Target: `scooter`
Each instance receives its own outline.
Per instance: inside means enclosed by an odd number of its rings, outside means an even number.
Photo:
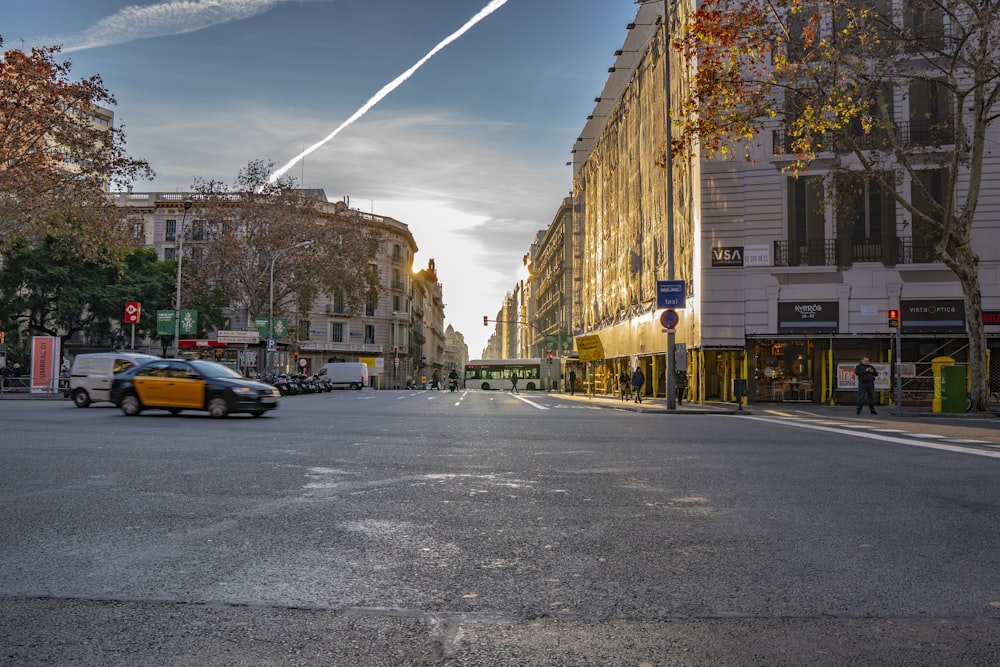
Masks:
[[[452,392],[456,391],[458,386],[458,382],[457,378],[450,378],[449,381],[449,390]]]

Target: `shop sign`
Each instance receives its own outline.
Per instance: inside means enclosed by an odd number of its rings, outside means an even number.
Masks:
[[[983,311],[982,319],[984,325],[989,326],[1000,326],[1000,311]]]
[[[837,390],[844,390],[857,389],[857,380],[854,371],[856,364],[846,363],[837,363]],[[879,391],[890,391],[891,385],[890,364],[886,363],[872,363],[878,372],[875,382],[875,389]]]
[[[743,267],[760,266],[772,266],[771,253],[771,245],[767,244],[761,244],[759,245],[746,245],[743,249]]]
[[[581,362],[592,361],[596,361],[604,359],[604,351],[602,341],[598,335],[585,335],[576,338],[575,341],[578,352],[578,357]]]
[[[780,333],[801,333],[805,334],[828,333],[836,333],[839,329],[839,304],[836,300],[831,302],[809,301],[803,302],[778,302],[778,329]]]
[[[913,332],[942,333],[965,333],[965,323],[964,302],[960,299],[926,299],[900,301],[900,324],[903,331]]]
[[[711,263],[712,267],[743,267],[743,247],[733,246],[735,247],[720,247],[711,249]]]

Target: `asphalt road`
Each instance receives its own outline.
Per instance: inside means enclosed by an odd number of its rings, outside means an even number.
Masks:
[[[124,415],[109,405],[77,410],[69,401],[0,400],[0,665],[1000,665],[1000,434],[992,423],[925,424],[798,414],[700,415],[638,413],[555,396],[531,394],[343,391],[287,398],[272,415],[214,420],[200,413]]]

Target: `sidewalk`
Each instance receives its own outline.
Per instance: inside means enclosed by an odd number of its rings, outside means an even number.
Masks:
[[[572,401],[589,403],[604,408],[625,410],[644,413],[682,414],[691,415],[722,414],[750,414],[750,406],[743,406],[741,411],[740,406],[733,402],[712,401],[701,404],[685,401],[681,404],[675,404],[674,411],[668,410],[666,397],[643,397],[641,403],[636,403],[632,400],[622,401],[619,397],[612,395],[596,395],[590,396],[580,393],[570,394],[563,392],[547,392],[550,396]]]
[[[578,393],[572,395],[561,392],[550,392],[552,396],[576,402],[584,402],[604,408],[625,410],[644,413],[682,414],[687,415],[741,415],[762,414],[766,412],[808,412],[829,417],[846,418],[858,418],[853,405],[834,405],[798,402],[792,403],[755,403],[741,407],[734,402],[712,401],[697,403],[686,401],[676,405],[674,411],[668,410],[666,398],[662,397],[652,398],[644,397],[641,404],[622,400],[612,395],[589,395]],[[877,406],[877,417],[912,418],[972,419],[991,420],[1000,418],[1000,412],[979,412],[957,413],[932,412],[931,407],[909,407]],[[860,417],[870,417],[866,409]]]

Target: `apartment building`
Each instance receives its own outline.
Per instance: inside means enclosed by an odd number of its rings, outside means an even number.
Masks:
[[[375,266],[382,286],[377,296],[368,298],[360,310],[352,311],[341,294],[320,294],[309,312],[274,313],[288,319],[288,336],[279,339],[268,366],[286,372],[309,371],[332,361],[364,361],[373,369],[372,383],[383,388],[403,387],[408,379],[416,378],[428,368],[441,369],[445,362],[443,286],[438,282],[433,259],[427,268],[414,275],[412,262],[418,247],[407,225],[395,219],[349,208],[345,202],[328,202],[324,193],[320,190],[310,193],[316,202],[318,215],[350,218],[352,223],[377,231],[381,240],[375,257],[358,258]],[[117,205],[129,210],[137,244],[152,248],[162,260],[176,259],[183,232],[185,257],[197,259],[207,239],[205,225],[194,206],[185,217],[184,201],[196,196],[192,193],[117,193]],[[187,349],[217,352],[249,374],[257,373],[261,342],[227,344],[218,342],[217,335],[198,341],[185,341]],[[258,321],[268,313],[251,313],[242,308],[229,308],[226,313],[229,330],[246,332],[251,338],[260,331]]]
[[[843,156],[831,150],[802,176],[784,172],[791,159],[785,129],[777,119],[746,160],[701,160],[674,167],[671,179],[659,158],[666,143],[666,110],[669,102],[677,115],[687,66],[666,43],[666,34],[680,34],[690,6],[676,2],[664,18],[662,2],[642,4],[573,150],[575,223],[581,230],[583,249],[571,264],[581,283],[581,304],[571,315],[578,343],[601,351],[585,368],[598,391],[612,391],[613,379],[622,367],[644,367],[651,393],[666,395],[668,367],[688,375],[689,400],[733,399],[735,388],[747,389],[753,401],[853,402],[853,366],[866,354],[887,369],[891,360],[901,361],[904,396],[919,397],[931,391],[931,360],[942,357],[964,362],[968,343],[961,286],[952,271],[936,258],[926,230],[886,193],[866,182],[852,197],[823,197],[827,172],[842,165]],[[988,347],[1000,347],[1000,243],[997,232],[1000,216],[1000,132],[992,129],[986,139],[986,170],[971,242],[977,252]],[[916,79],[910,88],[895,91],[889,114],[916,154],[954,150],[945,134],[954,104],[942,86]],[[657,307],[657,283],[682,280],[687,297],[671,335],[661,321],[662,309]],[[941,174],[928,167],[917,184],[903,177],[897,187],[943,197]],[[898,311],[899,350],[895,349],[897,330],[889,326],[889,311]],[[894,19],[909,20],[901,2]],[[915,206],[932,206],[914,195]],[[673,365],[666,357],[673,346]]]

